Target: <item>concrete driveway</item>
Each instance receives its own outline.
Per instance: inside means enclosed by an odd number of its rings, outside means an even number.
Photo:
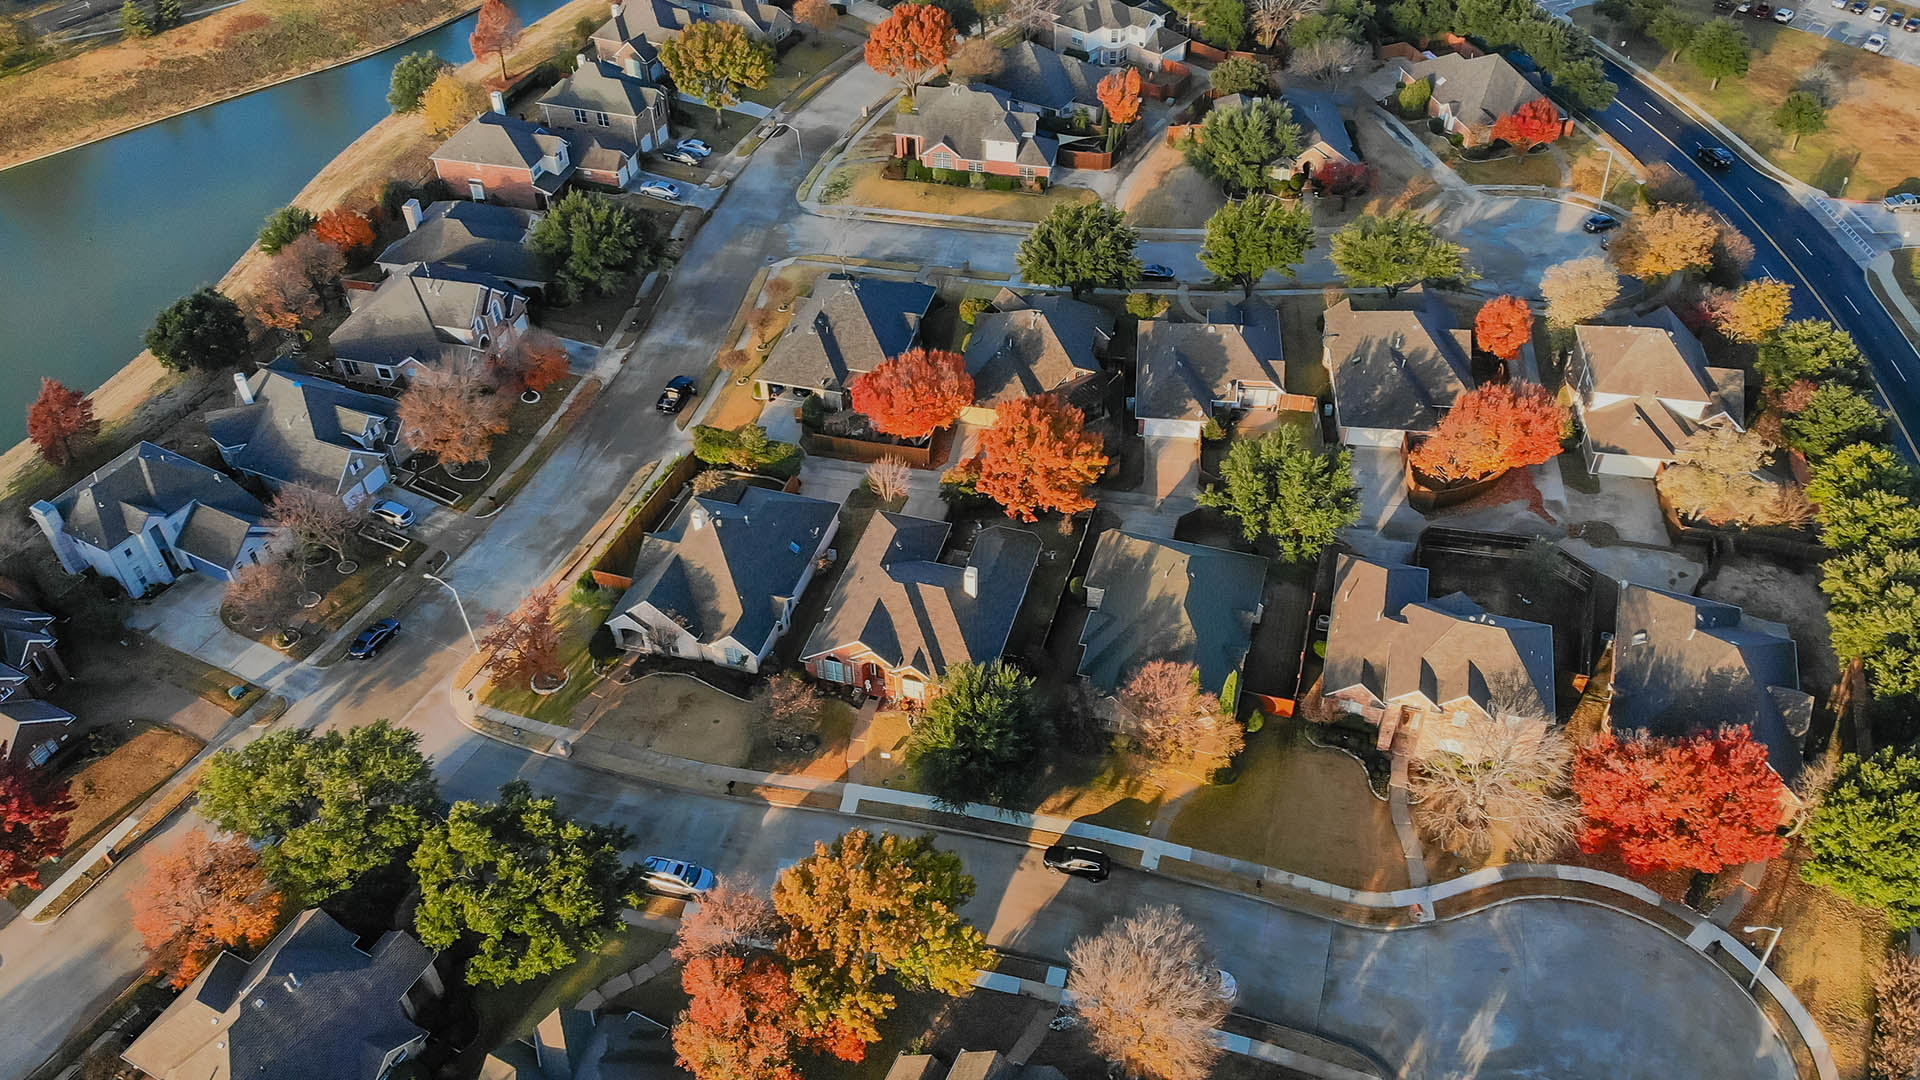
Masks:
[[[1513,293],[1528,298],[1540,298],[1540,279],[1549,266],[1602,251],[1601,238],[1581,232],[1580,223],[1594,212],[1588,207],[1544,198],[1479,198],[1452,209],[1440,218],[1440,233],[1469,250],[1469,263],[1482,275],[1476,285],[1483,290]]]

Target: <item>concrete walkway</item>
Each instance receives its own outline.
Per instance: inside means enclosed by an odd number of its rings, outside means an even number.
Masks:
[[[1391,819],[1403,853],[1410,883],[1414,887],[1426,886],[1430,880],[1419,835],[1411,817],[1409,781],[1410,761],[1411,756],[1405,744],[1409,739],[1404,732],[1396,739],[1391,761],[1388,799]]]

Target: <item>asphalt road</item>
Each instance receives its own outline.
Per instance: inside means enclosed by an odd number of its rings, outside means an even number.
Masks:
[[[1870,360],[1876,379],[1894,415],[1896,435],[1910,457],[1920,458],[1913,432],[1920,430],[1920,355],[1868,287],[1864,270],[1818,219],[1816,210],[1805,206],[1770,176],[1743,159],[1724,172],[1702,168],[1692,156],[1699,147],[1723,145],[1719,138],[1693,121],[1627,71],[1603,59],[1608,75],[1620,88],[1615,104],[1584,115],[1644,162],[1664,161],[1697,183],[1703,200],[1755,242],[1756,256],[1748,277],[1770,276],[1794,285],[1794,317],[1827,319],[1851,333]]]

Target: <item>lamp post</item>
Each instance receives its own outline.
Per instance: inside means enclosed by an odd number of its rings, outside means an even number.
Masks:
[[[476,635],[465,610],[463,601],[457,591],[450,583],[430,572],[422,571],[424,577],[441,585],[453,596],[469,637],[474,652],[478,653],[479,649]]]
[[[1758,976],[1761,970],[1765,969],[1771,954],[1777,944],[1782,932],[1782,927],[1756,926],[1743,926],[1743,932],[1751,934],[1770,931],[1772,936],[1761,957],[1758,966],[1748,984],[1748,990],[1751,991],[1757,982]]]

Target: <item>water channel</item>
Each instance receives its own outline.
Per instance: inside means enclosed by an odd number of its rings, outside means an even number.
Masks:
[[[142,349],[141,337],[160,309],[201,284],[216,282],[252,242],[265,215],[291,199],[329,160],[388,112],[386,97],[392,65],[406,52],[429,49],[457,63],[468,59],[473,16],[359,61],[196,111],[0,173],[0,449],[25,437],[25,411],[44,374],[91,391]],[[508,0],[527,24],[563,5],[564,0]]]

